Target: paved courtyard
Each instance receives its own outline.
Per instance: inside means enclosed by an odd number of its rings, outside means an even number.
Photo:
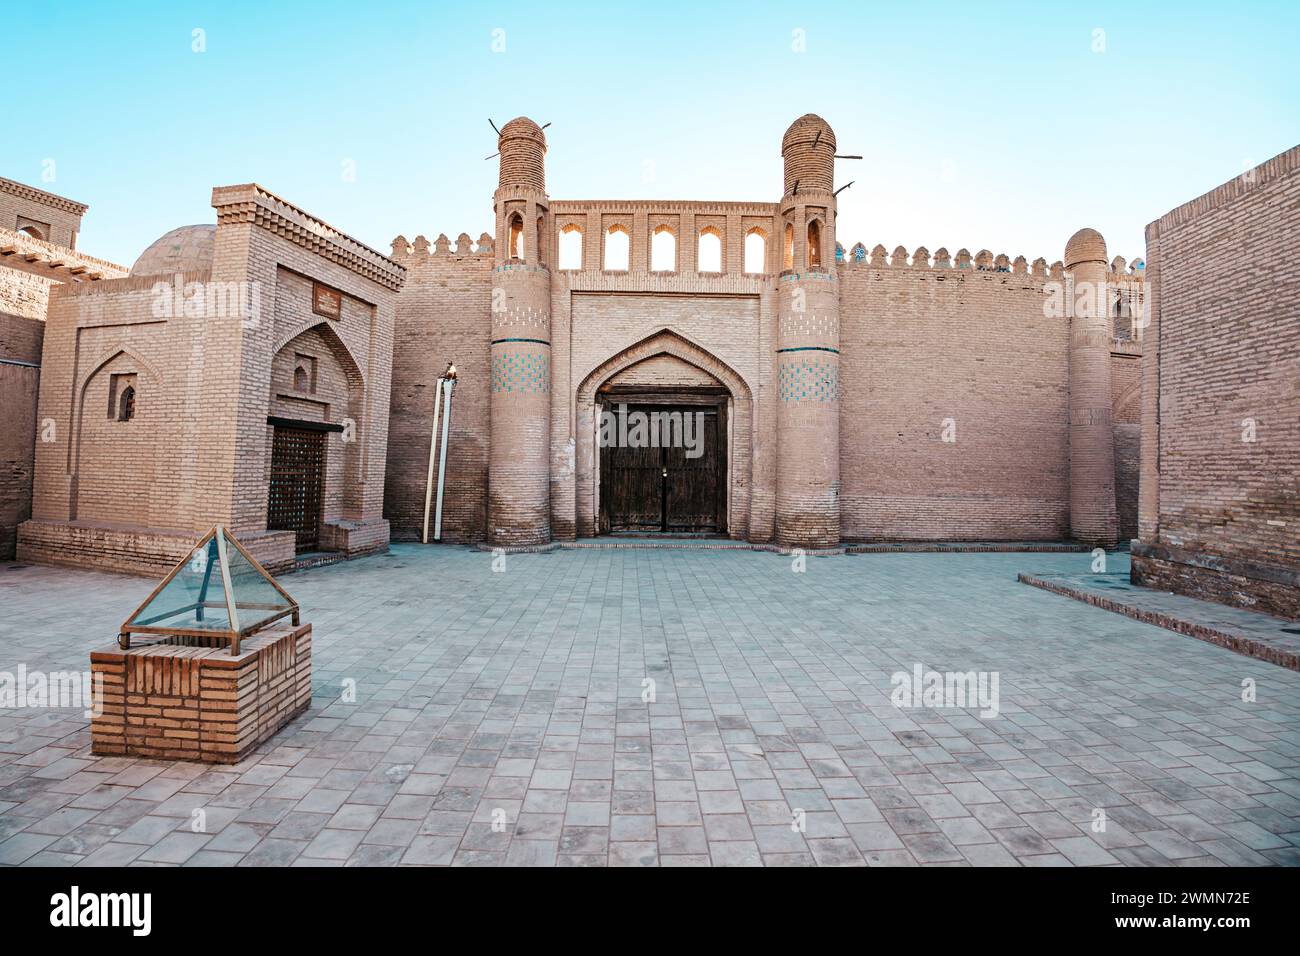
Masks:
[[[583,550],[512,556],[495,572],[492,555],[465,548],[398,545],[390,554],[303,572],[282,579],[315,627],[312,709],[240,765],[211,766],[92,756],[81,710],[0,710],[0,864],[161,865],[517,864],[534,865],[1259,865],[1300,863],[1300,674],[1015,582],[1017,571],[1064,571],[1090,561],[1087,554],[880,554],[808,559],[804,574],[779,555],[747,551]],[[100,573],[0,564],[0,671],[87,669],[89,649],[106,643],[155,582]],[[981,717],[979,708],[900,708],[891,703],[891,674],[923,670],[997,673],[998,715]],[[1242,701],[1248,678],[1257,699]]]

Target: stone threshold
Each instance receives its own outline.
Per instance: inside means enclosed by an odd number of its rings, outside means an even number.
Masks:
[[[1125,572],[1104,574],[1019,573],[1018,581],[1213,644],[1253,658],[1300,672],[1300,624],[1266,614],[1131,584]]]
[[[489,552],[501,551],[508,554],[527,553],[547,553],[559,550],[573,550],[592,549],[605,550],[628,549],[651,550],[739,550],[762,551],[788,555],[793,554],[793,549],[772,544],[754,543],[742,540],[709,538],[674,537],[668,536],[662,539],[605,537],[582,538],[571,541],[555,541],[540,545],[495,547],[485,543],[475,545],[479,550]],[[847,553],[843,547],[826,549],[804,549],[803,553],[808,556],[820,556],[837,555]]]

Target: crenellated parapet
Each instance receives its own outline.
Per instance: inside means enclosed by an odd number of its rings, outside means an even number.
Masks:
[[[435,257],[452,258],[490,258],[494,255],[495,245],[491,236],[483,232],[475,243],[467,233],[462,232],[457,238],[454,246],[445,233],[440,233],[432,244],[423,234],[417,236],[413,243],[403,235],[399,235],[392,240],[392,258],[396,261],[409,265],[412,260]]]
[[[946,247],[939,247],[933,254],[923,245],[910,254],[901,244],[890,253],[883,244],[877,244],[869,251],[863,242],[857,242],[846,253],[842,246],[837,246],[837,259],[840,267],[878,269],[961,270],[1060,279],[1064,279],[1064,264],[1059,260],[1050,265],[1043,256],[1030,261],[1022,254],[1013,258],[1007,253],[996,253],[984,248],[973,256],[967,248],[960,248],[954,256]],[[1131,263],[1117,255],[1110,265],[1110,278],[1113,285],[1130,287],[1143,282],[1145,265],[1140,258]]]

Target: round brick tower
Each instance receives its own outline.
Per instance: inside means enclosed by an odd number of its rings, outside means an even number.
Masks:
[[[840,535],[839,468],[839,291],[835,268],[835,228],[836,202],[833,192],[834,133],[827,122],[812,113],[795,120],[782,139],[785,191],[780,207],[777,235],[783,260],[777,286],[777,468],[775,527],[778,545],[812,549],[838,546]]]
[[[550,541],[550,498],[549,494],[551,382],[549,204],[545,190],[544,159],[547,144],[542,130],[531,120],[521,116],[503,125],[499,138],[499,185],[493,197],[496,217],[495,266],[491,310],[491,437],[488,508],[488,539],[495,546],[521,546],[542,544]]]
[[[1104,238],[1092,228],[1079,230],[1067,243],[1064,262],[1070,286],[1069,408],[1070,420],[1070,521],[1072,537],[1085,544],[1109,548],[1116,546],[1118,534],[1114,482],[1114,440],[1112,422],[1110,331],[1108,323],[1107,254]]]

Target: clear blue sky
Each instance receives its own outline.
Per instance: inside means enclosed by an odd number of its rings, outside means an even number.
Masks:
[[[778,199],[782,189],[779,142],[789,121],[811,110],[832,123],[842,152],[864,154],[864,161],[838,163],[837,182],[857,181],[841,198],[838,237],[843,244],[967,247],[1055,260],[1072,231],[1087,224],[1104,232],[1112,255],[1144,256],[1143,225],[1165,212],[1300,141],[1300,2],[948,3],[939,2],[539,4],[418,2],[29,3],[7,0],[0,24],[0,58],[12,71],[0,146],[0,173],[90,204],[80,248],[128,265],[149,242],[175,225],[213,221],[210,187],[254,180],[384,252],[393,237],[490,230],[496,139],[488,123],[526,114],[549,127],[548,190],[553,198]],[[206,53],[191,51],[195,27],[206,33]],[[495,29],[504,30],[505,52],[492,51]],[[806,51],[792,50],[795,29],[804,30]],[[55,160],[55,182],[40,179],[48,159]],[[1094,30],[1104,30],[1105,52],[1094,52]],[[355,162],[355,182],[343,177],[344,160]]]

